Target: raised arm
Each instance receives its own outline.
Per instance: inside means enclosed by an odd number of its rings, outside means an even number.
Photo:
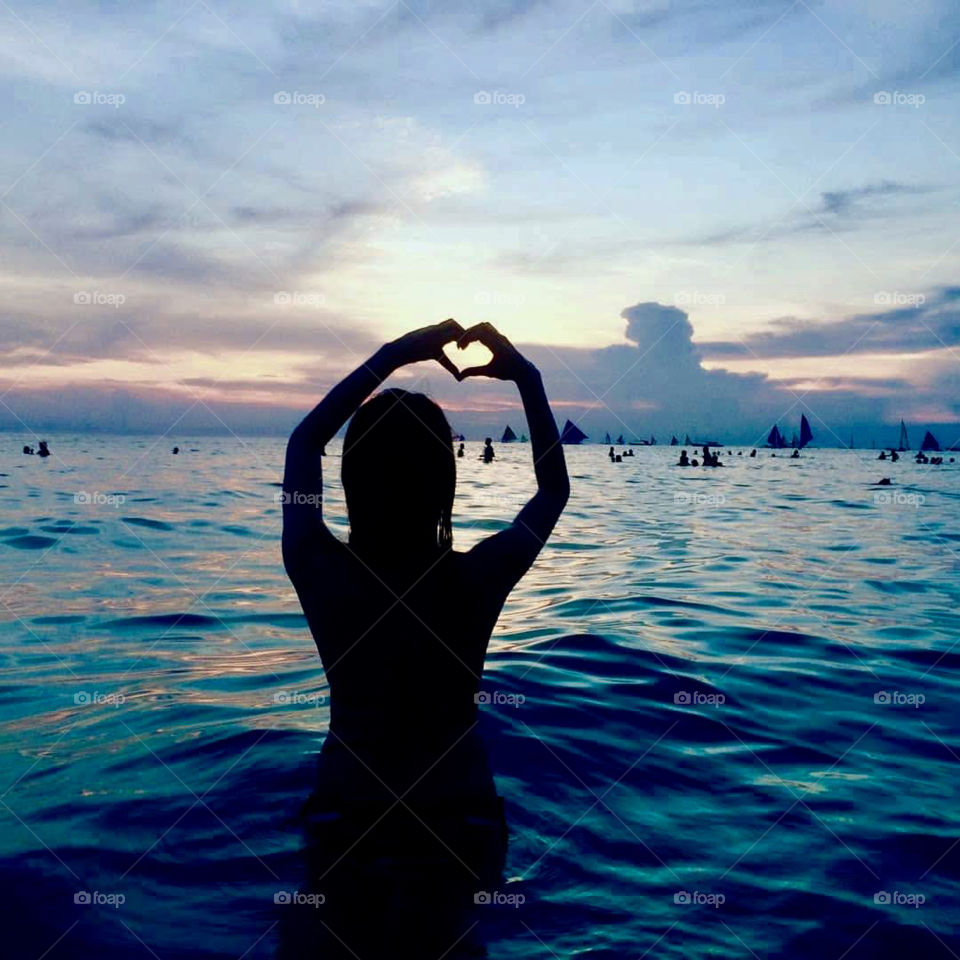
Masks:
[[[461,377],[483,375],[516,382],[521,396],[529,429],[538,491],[518,514],[509,528],[483,540],[468,555],[478,566],[478,575],[495,583],[499,592],[508,593],[530,567],[553,529],[568,500],[570,489],[565,460],[558,430],[546,396],[539,371],[515,349],[511,343],[490,324],[481,324],[466,331],[458,341],[461,348],[477,340],[492,350],[493,358],[486,366],[462,371]]]
[[[464,329],[453,319],[417,330],[385,345],[333,388],[293,431],[287,445],[283,483],[283,555],[286,568],[291,575],[305,555],[316,556],[318,547],[337,542],[322,520],[322,451],[367,397],[394,371],[405,364],[434,359],[459,379],[459,373],[442,352],[444,344],[457,340]]]

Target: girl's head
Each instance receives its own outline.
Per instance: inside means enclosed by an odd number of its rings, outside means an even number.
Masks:
[[[378,552],[390,551],[394,543],[399,547],[437,546],[444,550],[452,545],[451,519],[457,473],[451,430],[442,409],[425,395],[398,389],[387,389],[363,404],[350,420],[344,440],[341,474],[350,525],[350,543],[374,548]]]

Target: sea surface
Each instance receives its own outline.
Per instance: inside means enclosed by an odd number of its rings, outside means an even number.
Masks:
[[[605,446],[567,448],[573,495],[551,541],[507,603],[488,651],[482,723],[512,835],[503,885],[476,914],[490,958],[943,958],[960,956],[960,464],[877,463],[875,451],[808,450],[800,460],[723,453],[724,469],[677,469],[675,448],[640,448],[620,465],[608,461]],[[328,720],[325,677],[279,555],[281,439],[48,437],[54,454],[47,462],[18,452],[35,437],[0,436],[0,879],[4,958],[260,958],[279,950],[278,892],[295,891],[302,842],[294,818],[308,794]],[[476,460],[481,445],[470,441],[459,469],[454,544],[463,550],[504,525],[534,490],[529,445],[499,445],[494,465]],[[328,520],[345,537],[337,441],[325,461]]]

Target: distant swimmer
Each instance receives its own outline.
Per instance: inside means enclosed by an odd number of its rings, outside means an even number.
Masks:
[[[925,464],[931,462],[931,461],[922,451],[918,451],[914,461],[919,464]]]
[[[618,454],[614,456],[616,457],[615,458],[614,462],[619,463],[623,462],[622,461],[622,456]]]
[[[484,442],[485,444],[482,458],[485,463],[491,463],[495,458],[495,453],[492,444],[492,438],[486,437]]]
[[[609,459],[614,462],[616,456],[615,451],[613,446],[610,446],[608,453]]]
[[[178,446],[174,446],[172,449],[172,454],[174,455],[178,455],[180,451]]]
[[[890,478],[884,477],[879,480],[876,485],[891,485],[892,482]]]
[[[757,453],[756,449],[752,449],[749,455],[749,457],[754,458],[756,457]]]
[[[33,447],[29,445],[24,445],[23,449],[22,451],[24,455],[34,455],[35,451]]]
[[[694,459],[690,462],[690,466],[694,467],[698,467],[700,462],[696,459]]]
[[[624,454],[624,456],[632,457],[634,456],[634,452],[632,448],[627,450]]]
[[[51,455],[51,451],[49,449],[46,441],[40,441],[39,446],[37,451],[37,455],[41,457],[47,457]]]
[[[691,466],[690,461],[687,452],[684,448],[681,452],[680,457],[677,463],[678,466]]]
[[[877,459],[882,461],[887,459],[886,451],[882,450],[880,454],[877,458]]]
[[[890,453],[890,457],[891,461],[896,462],[899,460],[899,456],[896,450],[891,449]]]
[[[799,449],[794,449],[791,455],[791,459],[798,459],[800,458],[800,454]]]
[[[457,452],[457,457],[462,459],[465,455],[465,445],[462,441],[459,445]]]
[[[703,467],[719,467],[723,465],[719,460],[718,454],[712,454],[706,444],[702,449],[703,461]]]

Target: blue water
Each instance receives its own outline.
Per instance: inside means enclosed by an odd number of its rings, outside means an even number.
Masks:
[[[553,539],[506,605],[488,655],[482,723],[512,831],[501,904],[477,907],[478,931],[492,957],[948,957],[960,954],[960,753],[958,599],[960,564],[960,465],[877,464],[872,452],[810,451],[802,459],[727,457],[723,471],[677,470],[670,448],[640,449],[634,459],[615,466],[597,446],[568,449],[573,495]],[[14,938],[4,956],[256,958],[276,955],[281,928],[274,894],[296,889],[302,843],[294,818],[312,786],[313,762],[328,723],[325,679],[279,555],[281,441],[222,439],[159,442],[134,438],[50,437],[55,456],[46,462],[13,454],[29,438],[5,437],[0,468],[1,723],[0,900]],[[495,465],[461,460],[454,539],[464,549],[501,525],[533,490],[528,446],[499,447]],[[328,517],[345,534],[336,443],[327,462]],[[884,474],[895,486],[872,486]]]

